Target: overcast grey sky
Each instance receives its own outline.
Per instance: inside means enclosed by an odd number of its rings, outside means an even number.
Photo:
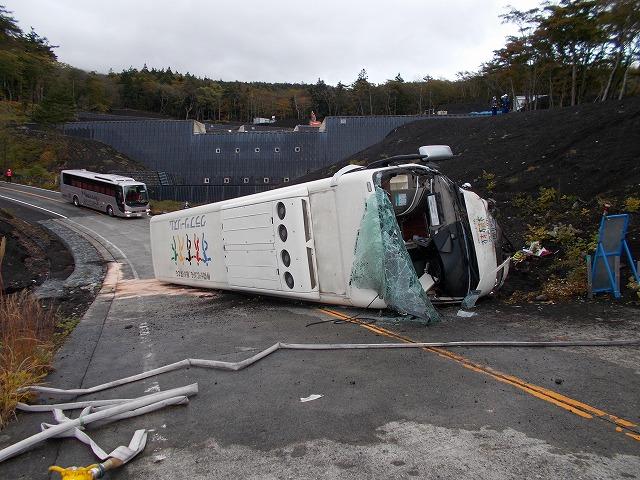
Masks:
[[[130,67],[170,67],[176,71],[225,80],[314,83],[319,77],[331,84],[352,82],[362,68],[366,68],[371,82],[380,83],[400,72],[405,80],[416,80],[428,75],[453,79],[458,71],[477,69],[481,62],[491,59],[493,50],[504,46],[504,37],[515,30],[513,26],[502,25],[497,15],[505,12],[507,3],[522,9],[539,5],[539,0],[325,0],[319,1],[259,0],[230,1],[226,0],[4,0],[25,32],[31,27],[55,45],[59,60],[83,69],[106,73],[111,67],[115,72]]]

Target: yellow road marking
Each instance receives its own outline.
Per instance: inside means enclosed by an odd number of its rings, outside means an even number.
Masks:
[[[62,200],[49,197],[21,190],[4,187],[2,187],[6,190],[7,190],[21,194],[37,197],[52,201],[53,201],[60,203],[66,203],[68,202]]]
[[[535,397],[553,404],[585,419],[599,418],[616,425],[616,431],[623,432],[635,440],[640,441],[640,432],[633,429],[637,424],[627,420],[610,414],[604,411],[556,392],[534,384],[529,383],[517,377],[500,372],[487,366],[476,363],[462,356],[448,350],[436,347],[426,347],[421,349],[435,353],[441,357],[452,360],[471,370],[488,375],[496,380],[513,386]],[[329,315],[358,325],[372,332],[409,343],[420,343],[385,328],[365,323],[339,312],[326,308],[320,308],[319,310]]]

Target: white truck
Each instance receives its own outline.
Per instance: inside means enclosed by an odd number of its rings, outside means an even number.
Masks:
[[[352,165],[343,168],[332,177],[156,216],[151,219],[151,244],[155,275],[161,281],[204,288],[235,290],[341,305],[377,308],[389,306],[406,313],[416,313],[411,303],[426,298],[432,301],[459,302],[468,295],[484,296],[501,286],[507,276],[510,257],[503,251],[501,232],[490,211],[491,205],[472,191],[458,187],[432,165],[408,161],[431,162],[451,158],[449,146],[425,146],[417,154],[388,158],[365,167]]]

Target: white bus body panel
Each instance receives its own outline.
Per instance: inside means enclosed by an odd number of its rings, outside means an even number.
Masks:
[[[151,221],[152,256],[155,275],[159,280],[186,285],[244,291],[314,300],[320,300],[315,249],[307,188],[302,187],[290,187],[274,195],[272,191],[153,217]],[[280,201],[285,205],[286,213],[283,219],[278,218],[277,205]],[[284,275],[287,271],[294,280],[293,287],[287,286]],[[282,250],[289,252],[290,266],[286,266],[282,257]],[[279,235],[279,229],[282,224],[288,233],[284,242]]]

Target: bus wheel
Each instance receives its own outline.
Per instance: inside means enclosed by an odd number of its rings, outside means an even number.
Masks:
[[[107,208],[107,214],[112,217],[114,216],[114,212],[113,208],[109,205]]]
[[[80,205],[78,197],[74,195],[73,198],[73,202],[74,206],[79,207]]]

